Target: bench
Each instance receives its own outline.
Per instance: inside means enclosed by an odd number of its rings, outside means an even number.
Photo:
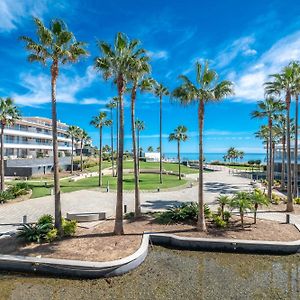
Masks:
[[[85,213],[67,213],[67,219],[71,220],[75,220],[78,222],[91,222],[101,220],[105,220],[106,218],[106,214],[105,212],[101,212],[95,213],[83,212]]]

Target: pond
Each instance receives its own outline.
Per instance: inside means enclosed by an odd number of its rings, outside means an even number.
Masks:
[[[197,252],[188,251],[172,250],[161,247],[154,247],[150,252],[145,262],[136,270],[123,276],[107,279],[85,280],[60,279],[22,274],[0,273],[0,300],[12,299],[16,300],[55,299],[177,299],[300,299],[300,255],[276,256],[219,253]]]

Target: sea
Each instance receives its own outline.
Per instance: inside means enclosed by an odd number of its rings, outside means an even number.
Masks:
[[[261,160],[262,163],[266,162],[266,155],[263,153],[246,153],[242,159],[238,159],[237,162],[247,162],[250,160]],[[208,163],[214,161],[218,161],[222,162],[224,161],[223,157],[225,153],[204,153],[205,161],[206,162]],[[187,160],[198,160],[198,153],[181,153],[181,159],[182,161]],[[177,153],[165,153],[163,156],[169,160],[173,160],[176,161],[177,159]]]

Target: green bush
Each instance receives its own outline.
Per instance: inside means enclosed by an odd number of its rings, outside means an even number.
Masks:
[[[57,233],[58,233],[56,228],[54,228],[50,230],[46,233],[45,240],[45,241],[49,242],[49,243],[53,241],[57,238]]]
[[[216,214],[214,214],[212,218],[214,223],[217,226],[215,227],[221,228],[225,228],[227,226],[227,222],[226,221],[222,219],[222,217]]]
[[[14,196],[10,191],[6,190],[7,191],[0,191],[0,202],[4,202],[5,203],[9,200],[11,200],[15,198]]]
[[[62,219],[62,227],[64,236],[73,236],[75,234],[77,227],[77,222],[74,220],[70,220]]]
[[[224,221],[228,223],[231,216],[231,213],[228,211],[224,211],[224,216],[223,214]]]
[[[50,228],[51,225],[53,228],[54,219],[52,215],[48,214],[45,214],[43,215],[38,219],[37,224],[41,225],[48,224]]]
[[[300,197],[296,198],[294,198],[294,203],[296,204],[300,204]]]
[[[272,203],[276,205],[277,205],[282,201],[281,197],[274,193],[272,193]]]
[[[130,213],[126,213],[124,216],[124,219],[130,220],[134,219],[135,214],[133,213],[135,212],[128,212]]]
[[[179,206],[176,206],[169,209],[167,211],[155,214],[155,218],[157,222],[164,224],[175,222],[197,221],[199,208],[198,204],[194,202],[190,202],[192,203],[184,203]],[[204,207],[204,213],[206,218],[207,218],[211,217],[211,213],[210,209],[206,204]]]

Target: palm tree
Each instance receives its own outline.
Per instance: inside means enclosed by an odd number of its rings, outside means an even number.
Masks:
[[[178,172],[179,180],[181,180],[181,167],[180,148],[180,143],[186,141],[188,137],[186,133],[187,132],[187,128],[185,126],[181,125],[174,129],[174,132],[169,135],[169,141],[177,141],[177,145],[178,161]]]
[[[159,140],[160,140],[159,144],[160,162],[160,184],[164,183],[163,182],[162,175],[163,164],[162,159],[162,153],[163,149],[162,142],[162,102],[163,96],[165,96],[169,95],[169,92],[167,88],[160,83],[155,86],[155,91],[154,89],[155,96],[159,97],[160,105],[160,111],[159,115],[160,123],[160,135]]]
[[[56,84],[59,72],[60,64],[74,63],[78,61],[80,57],[87,55],[87,51],[84,49],[85,43],[76,41],[73,33],[69,31],[65,23],[61,20],[52,20],[48,29],[39,18],[34,18],[34,22],[36,26],[38,42],[26,36],[19,37],[26,43],[26,48],[30,53],[28,56],[28,62],[39,62],[44,66],[49,60],[51,64],[51,86],[52,108],[52,118],[53,152],[54,185],[55,211],[55,227],[57,228],[60,235],[62,234],[61,223],[62,223],[61,214],[60,192],[59,175],[58,149],[57,136],[57,125],[56,102]]]
[[[135,199],[135,218],[139,217],[141,214],[140,198],[139,183],[139,177],[138,158],[137,149],[138,149],[136,141],[135,114],[135,108],[137,91],[140,90],[151,89],[151,81],[148,79],[144,79],[144,76],[149,74],[151,70],[150,66],[148,62],[150,58],[144,55],[133,60],[131,70],[129,76],[129,78],[132,84],[130,91],[131,93],[131,125],[132,137],[133,151],[134,173]]]
[[[93,117],[93,118],[90,123],[90,125],[94,126],[94,127],[99,129],[99,139],[100,137],[99,144],[99,177],[98,184],[100,188],[102,185],[102,150],[103,152],[102,143],[102,137],[103,127],[108,126],[112,126],[112,121],[107,119],[107,115],[106,112],[100,112],[99,115]]]
[[[123,226],[123,165],[124,143],[124,103],[123,98],[133,62],[144,54],[144,50],[138,48],[139,41],[135,40],[130,41],[126,35],[122,33],[117,33],[113,47],[105,42],[99,42],[98,45],[102,54],[102,57],[97,57],[95,61],[95,68],[100,71],[105,79],[112,78],[114,83],[116,83],[118,92],[119,114],[119,137],[118,150],[117,173],[117,194],[116,215],[114,233],[119,235],[124,233]]]
[[[112,100],[105,106],[110,109],[111,127],[111,156],[112,170],[112,174],[113,178],[115,176],[114,167],[114,140],[113,123],[113,109],[117,108],[117,102],[114,100]]]
[[[257,103],[258,109],[258,110],[251,112],[252,118],[267,118],[268,122],[269,138],[268,137],[269,145],[269,160],[267,165],[268,167],[268,196],[271,202],[272,195],[273,177],[273,134],[272,136],[273,130],[273,120],[278,114],[284,110],[284,106],[282,102],[279,100],[277,100],[272,97],[267,97],[264,101],[260,101]]]
[[[285,166],[286,146],[286,116],[283,114],[279,114],[276,118],[276,122],[274,126],[274,129],[281,138],[282,149],[282,153],[281,172],[281,190],[284,190],[285,188]]]
[[[252,209],[253,205],[252,205],[249,193],[242,191],[235,194],[230,203],[230,206],[239,210],[241,221],[242,226],[244,229],[244,215],[246,211]]]
[[[77,132],[76,138],[80,141],[80,167],[81,173],[83,170],[83,148],[86,143],[90,140],[90,138],[87,132],[84,130],[80,128],[79,128]]]
[[[1,133],[1,146],[0,161],[1,159],[0,174],[1,179],[0,186],[0,191],[4,191],[4,160],[4,129],[6,125],[12,125],[14,124],[16,120],[20,119],[21,114],[20,113],[18,109],[14,104],[13,99],[9,97],[5,98],[0,98],[0,111]]]
[[[270,95],[274,94],[279,96],[283,94],[285,98],[285,102],[287,131],[287,211],[290,212],[294,211],[293,203],[292,190],[292,184],[291,161],[291,144],[290,107],[292,94],[293,96],[295,92],[295,70],[290,66],[288,66],[283,69],[281,73],[269,75],[274,80],[265,83],[265,90],[266,94]]]
[[[295,119],[294,117],[295,123],[295,138],[294,143],[295,141],[294,148],[294,173],[293,171],[294,177],[294,189],[293,193],[294,197],[298,198],[298,125],[299,103],[300,83],[300,64],[298,61],[294,61],[290,63],[290,67],[293,69],[294,77],[294,93],[293,93],[295,97]]]
[[[149,146],[147,149],[147,151],[151,153],[155,151],[154,150],[152,146]]]
[[[203,66],[197,61],[195,65],[196,73],[196,85],[185,75],[180,75],[181,80],[183,81],[182,85],[177,88],[173,91],[173,97],[177,98],[184,105],[188,105],[197,102],[198,104],[199,139],[199,188],[198,193],[199,211],[197,225],[198,230],[206,231],[206,228],[204,212],[203,183],[203,161],[204,157],[203,152],[203,139],[204,113],[205,104],[211,101],[213,102],[218,101],[227,96],[233,94],[233,84],[229,81],[218,81],[218,74],[213,70],[209,69],[209,65],[207,61]]]
[[[220,206],[221,210],[221,217],[224,221],[224,210],[225,206],[229,204],[231,199],[228,195],[224,195],[220,194],[217,198],[217,201]]]
[[[136,129],[137,135],[137,141],[138,157],[138,172],[140,169],[139,164],[140,164],[139,160],[140,160],[141,153],[140,142],[140,132],[144,130],[145,130],[145,125],[144,121],[138,120],[138,118],[135,122]]]
[[[257,214],[258,206],[261,205],[268,205],[269,203],[269,201],[265,194],[260,190],[259,189],[255,189],[250,195],[250,201],[251,201],[254,208],[254,224],[256,224],[257,218]]]
[[[71,149],[71,174],[73,174],[74,164],[74,143],[77,138],[77,136],[79,128],[78,126],[70,125],[67,131],[68,136],[71,138],[72,151]]]

